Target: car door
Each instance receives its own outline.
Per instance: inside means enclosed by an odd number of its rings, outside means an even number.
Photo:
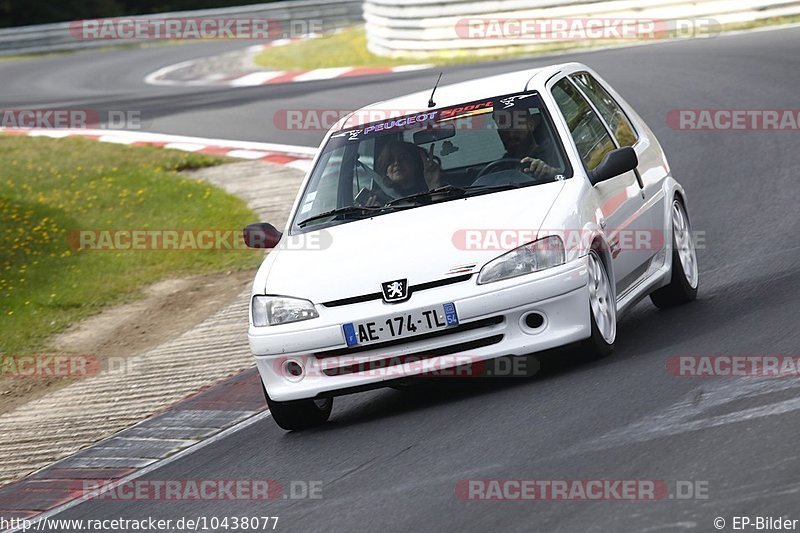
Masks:
[[[610,247],[615,279],[616,292],[619,296],[642,275],[647,266],[642,255],[630,252],[629,236],[642,226],[647,226],[647,222],[641,218],[644,212],[644,200],[642,196],[640,183],[635,172],[631,171],[599,183],[594,186],[603,219],[601,223],[604,227]],[[587,173],[594,170],[608,153],[619,146],[594,108],[573,83],[567,78],[563,78],[554,84],[551,92],[566,122]]]
[[[611,94],[613,90],[586,71],[573,74],[569,77],[594,106],[607,126],[618,146],[632,146],[637,153],[639,164],[636,174],[643,193],[645,212],[643,220],[647,222],[646,231],[636,235],[640,242],[636,251],[642,255],[641,259],[648,261],[663,247],[665,238],[664,232],[665,198],[663,191],[663,181],[667,174],[663,153],[657,143],[653,142],[646,127],[636,128],[618,100]]]

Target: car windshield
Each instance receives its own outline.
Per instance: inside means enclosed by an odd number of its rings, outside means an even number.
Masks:
[[[309,180],[293,219],[290,232],[298,233],[328,226],[470,196],[562,180],[571,176],[571,170],[559,139],[538,92],[523,92],[372,122],[335,133],[325,145]],[[394,116],[388,111],[382,111],[389,117]]]

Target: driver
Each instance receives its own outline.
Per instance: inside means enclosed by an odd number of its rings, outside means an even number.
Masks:
[[[493,111],[493,118],[498,128],[498,134],[506,150],[503,158],[519,159],[522,166],[521,170],[537,179],[552,179],[561,172],[557,169],[559,159],[551,138],[546,129],[541,126],[542,118],[541,114],[532,115],[526,110],[497,110]]]

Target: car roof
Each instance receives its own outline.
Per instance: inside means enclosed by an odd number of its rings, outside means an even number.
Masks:
[[[438,87],[434,96],[437,109],[496,96],[529,90],[541,90],[545,82],[559,71],[581,65],[574,63],[565,63],[538,68],[522,70]],[[411,114],[428,111],[427,103],[432,91],[435,78],[432,77],[430,87],[414,93],[374,103],[357,110],[339,122],[339,131],[356,127],[385,118],[389,118],[388,113],[395,111],[394,116]]]

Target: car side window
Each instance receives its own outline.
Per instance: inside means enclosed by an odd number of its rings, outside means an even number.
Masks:
[[[311,178],[309,187],[316,192],[305,196],[303,204],[299,206],[299,213],[304,216],[311,216],[337,207],[338,171],[343,163],[344,147],[323,155],[320,162]]]
[[[552,92],[553,96],[566,121],[580,156],[588,172],[594,170],[608,153],[614,150],[616,146],[601,120],[591,107],[588,102],[568,80],[564,78],[554,85]]]
[[[609,126],[620,147],[631,146],[636,143],[638,137],[629,119],[616,101],[596,79],[588,73],[584,72],[570,76],[591,101]]]

